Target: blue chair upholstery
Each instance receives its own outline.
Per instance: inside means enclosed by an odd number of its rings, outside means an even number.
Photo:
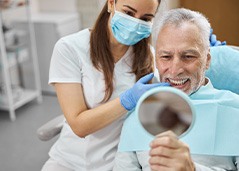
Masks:
[[[210,67],[206,73],[206,76],[210,78],[211,81],[215,88],[229,90],[235,93],[239,94],[239,50],[237,50],[229,46],[218,46],[214,47],[211,47],[211,56],[212,58]]]

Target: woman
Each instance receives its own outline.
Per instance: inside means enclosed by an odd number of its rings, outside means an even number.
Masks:
[[[50,70],[50,76],[49,83],[54,85],[60,105],[65,116],[66,120],[60,136],[49,152],[50,158],[43,167],[42,171],[58,170],[69,170],[105,171],[112,170],[114,158],[116,151],[122,124],[127,112],[133,109],[142,93],[153,87],[168,85],[163,83],[151,84],[145,84],[152,79],[153,63],[153,59],[150,47],[150,35],[152,28],[152,21],[161,1],[159,0],[116,0],[107,0],[92,30],[86,29],[72,35],[60,39],[56,44],[53,52]]]

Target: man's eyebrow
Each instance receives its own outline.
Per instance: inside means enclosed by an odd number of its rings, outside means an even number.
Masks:
[[[172,53],[173,52],[162,50],[160,50],[156,53],[160,55],[162,54],[166,54],[171,55]]]
[[[191,49],[187,50],[186,50],[181,53],[182,54],[191,53],[195,55],[200,55],[200,53],[198,51]]]
[[[137,10],[128,5],[123,5],[123,6],[128,8],[135,12],[136,14],[137,12]],[[143,16],[149,16],[154,17],[154,15],[152,14],[146,14]]]

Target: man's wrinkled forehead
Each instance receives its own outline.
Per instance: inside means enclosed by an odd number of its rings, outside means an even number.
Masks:
[[[177,47],[183,47],[183,45],[187,46],[196,47],[193,49],[190,48],[186,50],[188,50],[194,53],[198,50],[202,51],[202,50],[206,49],[203,42],[202,36],[201,36],[199,28],[195,25],[191,23],[184,23],[180,25],[174,25],[172,24],[163,26],[160,30],[158,34],[157,42],[156,43],[156,49],[158,54],[160,50],[164,50],[165,52],[165,49],[161,49],[161,48],[172,47],[172,46]]]

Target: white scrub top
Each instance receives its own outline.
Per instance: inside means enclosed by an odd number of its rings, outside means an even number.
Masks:
[[[93,67],[90,57],[90,33],[88,29],[86,29],[79,32],[60,39],[56,44],[53,53],[50,66],[49,83],[78,83],[82,84],[85,100],[88,108],[93,108],[99,105],[104,96],[105,88],[105,84],[103,74]],[[114,158],[116,153],[124,117],[122,117],[104,128],[84,138],[81,138],[74,134],[69,125],[65,122],[59,138],[49,152],[50,157],[57,161],[61,164],[72,169],[80,171],[107,171],[112,170]],[[132,57],[132,48],[130,47],[123,57],[115,64],[114,73],[114,90],[111,99],[118,97],[122,92],[133,86],[135,82],[135,75],[131,73]]]

